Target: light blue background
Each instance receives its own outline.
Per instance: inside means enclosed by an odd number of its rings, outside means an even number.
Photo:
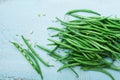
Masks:
[[[53,23],[56,17],[63,19],[65,12],[74,9],[91,9],[101,13],[102,15],[109,16],[113,15],[114,16],[120,16],[120,0],[0,0],[0,80],[15,80],[15,78],[19,80],[25,79],[28,80],[40,80],[39,76],[30,65],[26,60],[13,45],[9,43],[9,40],[14,41],[21,42],[19,43],[23,44],[23,42],[20,37],[20,35],[25,35],[25,37],[29,38],[33,44],[36,42],[44,46],[48,43],[47,39],[49,36],[50,31],[47,31],[47,27],[52,26],[56,26],[60,24],[58,23]],[[63,71],[59,72],[57,72],[58,67],[59,67],[63,64],[61,64],[50,57],[43,51],[36,48],[35,48],[38,52],[40,56],[50,63],[55,65],[55,67],[48,68],[44,66],[44,65],[40,63],[41,65],[44,77],[44,80],[111,80],[109,77],[101,73],[97,72],[89,71],[85,72],[78,69],[77,67],[76,69],[80,76],[80,78],[76,78],[74,74],[68,69],[64,69]],[[115,80],[120,80],[120,73],[115,71],[110,71],[115,78]],[[33,32],[32,36],[30,33],[33,31]],[[17,38],[16,34],[18,34],[19,35]],[[41,16],[45,14],[47,15],[45,16]],[[37,15],[42,15],[40,16]]]

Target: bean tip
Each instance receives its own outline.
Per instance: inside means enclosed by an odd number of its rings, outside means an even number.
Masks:
[[[16,43],[10,40],[8,41],[13,44]]]

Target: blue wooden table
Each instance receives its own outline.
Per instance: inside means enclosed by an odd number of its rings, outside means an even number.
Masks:
[[[0,80],[40,80],[40,77],[26,60],[24,57],[9,41],[16,41],[22,44],[24,44],[20,36],[23,35],[28,38],[30,39],[32,44],[37,43],[46,46],[47,43],[49,43],[47,39],[48,38],[51,31],[47,31],[47,27],[52,26],[59,26],[59,23],[54,23],[56,17],[63,19],[65,12],[74,9],[91,9],[101,13],[103,15],[107,16],[111,16],[111,15],[120,17],[120,0],[0,0]],[[109,77],[99,72],[89,71],[85,72],[79,69],[80,68],[75,68],[78,73],[79,73],[80,77],[81,78],[76,78],[74,74],[68,69],[64,69],[63,71],[59,72],[57,72],[57,70],[62,64],[58,62],[57,62],[52,58],[48,56],[45,52],[36,48],[35,48],[39,55],[51,64],[55,65],[55,67],[53,67],[49,68],[40,63],[43,72],[44,78],[44,80],[111,80]],[[120,73],[115,71],[110,71],[113,76],[114,76],[116,80],[120,80]]]

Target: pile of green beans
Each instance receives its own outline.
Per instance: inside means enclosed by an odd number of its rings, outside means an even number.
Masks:
[[[65,14],[67,16],[74,17],[71,19],[68,20],[70,21],[64,21],[58,18],[56,18],[64,28],[50,27],[48,29],[56,31],[58,31],[58,33],[51,36],[52,38],[49,39],[48,40],[53,43],[49,44],[49,46],[54,46],[56,47],[52,50],[50,50],[40,45],[37,45],[37,47],[45,51],[52,57],[63,63],[63,67],[62,65],[58,70],[59,71],[64,70],[62,69],[68,68],[73,71],[76,75],[77,77],[79,76],[73,68],[77,66],[78,67],[85,71],[91,70],[94,71],[98,71],[103,73],[107,75],[113,80],[115,80],[111,73],[106,70],[107,69],[118,71],[120,71],[120,66],[117,66],[113,63],[117,60],[120,60],[120,19],[118,18],[114,18],[102,16],[101,15],[100,13],[90,10],[85,9],[82,9],[78,10],[74,10],[70,11]],[[50,65],[41,58],[34,49],[29,42],[24,36],[21,36],[28,49],[25,49],[17,43],[15,42],[11,42],[24,56],[26,59],[36,71],[40,76],[42,80],[43,80],[43,76],[40,65],[39,66],[38,60],[46,66],[49,67],[54,65]],[[84,16],[77,14],[80,12],[87,13],[95,15],[96,16]],[[58,52],[56,51],[59,50],[63,50],[64,56]],[[53,39],[54,38],[57,38],[55,37],[59,38],[59,40]]]
[[[102,16],[98,13],[94,11],[85,9],[80,9],[82,10],[73,10],[66,13],[67,17],[68,16],[74,17],[72,19],[68,21],[64,21],[58,18],[56,18],[60,23],[60,24],[64,26],[64,28],[51,27],[47,28],[49,29],[57,31],[59,32],[51,37],[58,37],[59,39],[60,40],[51,39],[47,39],[53,43],[48,45],[52,46],[56,46],[54,50],[49,50],[39,45],[38,46],[39,48],[49,52],[49,55],[55,58],[61,62],[63,63],[64,61],[65,65],[61,67],[57,70],[60,71],[65,68],[70,68],[78,66],[79,67],[84,70],[89,70],[98,71],[104,73],[109,76],[112,80],[116,80],[114,78],[106,69],[117,70],[115,71],[120,71],[120,67],[113,64],[116,60],[120,60],[120,19],[118,18],[113,18]],[[96,16],[87,16],[89,17],[79,15],[78,12],[81,12],[93,14]],[[66,55],[64,56],[58,55],[56,52],[57,49],[62,49],[63,51]]]

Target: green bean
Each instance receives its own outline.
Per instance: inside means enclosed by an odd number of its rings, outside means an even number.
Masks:
[[[76,20],[70,20],[69,23],[80,23],[82,21],[78,19],[74,19]]]
[[[76,66],[80,65],[80,63],[75,63],[73,64],[67,64],[59,68],[57,71],[60,71],[65,68]]]
[[[114,44],[115,46],[116,44],[116,47],[120,48],[120,44],[115,41],[114,40],[110,38]]]
[[[82,12],[94,14],[100,16],[100,14],[94,11],[86,9],[80,9],[76,10],[72,10],[66,13],[66,15],[68,15],[78,12]]]
[[[93,62],[88,62],[79,60],[75,58],[72,59],[81,64],[87,65],[89,65],[92,66],[90,65],[94,66],[98,66],[100,64]]]
[[[118,23],[112,20],[108,19],[107,18],[107,23],[110,24],[110,23],[114,25],[120,26],[120,23]]]
[[[25,49],[26,54],[30,55],[30,56],[36,64],[37,68],[37,71],[40,75],[42,80],[43,80],[43,77],[41,69],[38,62],[34,56],[30,51]]]
[[[62,20],[56,17],[56,19],[60,22],[61,22],[62,25],[75,25],[77,24],[66,22],[62,21]],[[76,25],[80,24],[82,23],[79,23]]]
[[[50,29],[60,31],[65,31],[63,29],[52,27],[47,28]]]
[[[32,66],[36,71],[36,73],[37,71],[39,75],[40,74],[42,80],[43,80],[43,76],[40,68],[38,64],[38,63],[35,58],[34,58],[36,65],[34,63],[31,59],[29,55],[30,54],[27,54],[25,50],[18,44],[14,42],[10,42],[21,52]],[[32,58],[33,58],[33,57],[32,56]]]
[[[90,57],[87,56],[89,55],[87,55],[83,52],[80,53],[87,59],[90,60]]]
[[[36,52],[28,42],[27,39],[24,38],[24,36],[21,36],[23,40],[27,46],[31,51],[43,64],[48,67],[53,66],[51,65],[50,65],[43,60]]]
[[[85,17],[75,14],[70,14],[70,16],[80,19],[85,19]]]
[[[37,47],[49,53],[48,55],[49,55],[57,59],[61,58],[62,56],[54,52],[51,54],[50,55],[51,51],[51,50],[48,49],[43,47],[44,46],[37,45]]]
[[[85,69],[83,70],[88,70],[97,71],[101,72],[107,75],[113,80],[115,80],[113,76],[107,71],[103,69],[99,68],[97,69],[94,68],[90,69]]]
[[[79,57],[84,57],[79,54],[75,53],[71,53],[72,56]]]
[[[107,45],[109,46],[119,52],[120,52],[120,49],[110,43]]]
[[[69,55],[67,55],[65,56],[60,58],[56,61],[61,61],[66,59],[69,58]]]
[[[98,54],[95,54],[96,57],[100,60],[104,59]]]
[[[118,71],[120,71],[120,67],[116,66],[114,64],[110,66],[110,69]]]
[[[106,24],[107,27],[116,29],[120,29],[120,27],[117,25],[110,24]]]
[[[71,20],[66,24],[71,25],[75,25],[73,26],[78,25],[84,26],[88,24],[82,20]]]

